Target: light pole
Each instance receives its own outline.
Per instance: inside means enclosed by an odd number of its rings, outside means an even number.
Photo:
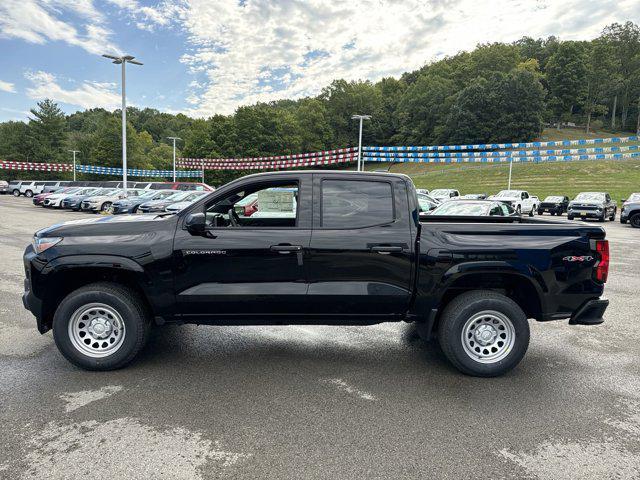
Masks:
[[[357,170],[359,171],[363,170],[363,165],[361,165],[362,161],[361,160],[362,134],[363,126],[363,120],[367,120],[371,119],[371,115],[354,115],[350,118],[359,120],[359,136],[358,151]]]
[[[509,169],[508,186],[508,190],[512,189],[511,188],[511,184],[512,172],[513,159],[511,158],[510,158]]]
[[[73,181],[76,181],[76,153],[80,153],[80,151],[73,150],[69,151],[73,154]]]
[[[173,182],[176,182],[176,142],[177,140],[181,140],[181,138],[177,137],[166,137],[169,139],[173,141]]]
[[[122,89],[121,87],[122,95],[122,151],[123,185],[125,196],[127,196],[127,167],[126,144],[126,84],[125,67],[126,63],[131,63],[137,65],[143,65],[142,63],[134,60],[135,57],[128,55],[118,57],[118,56],[103,54],[103,57],[113,60],[113,64],[122,65]]]

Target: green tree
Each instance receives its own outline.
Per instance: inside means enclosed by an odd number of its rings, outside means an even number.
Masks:
[[[558,47],[556,51],[549,59],[546,66],[546,78],[548,83],[550,96],[549,105],[558,123],[558,129],[562,120],[570,120],[576,106],[580,105],[586,95],[587,85],[587,57],[584,44],[580,42],[563,42]]]
[[[373,133],[377,128],[376,123],[380,121],[379,114],[382,103],[381,91],[368,81],[356,81],[336,80],[324,88],[320,97],[326,104],[330,123],[335,135],[332,145],[343,147],[357,145],[359,125],[357,121],[350,119],[355,114],[363,114],[372,115],[372,120],[363,131],[363,143],[370,143],[373,139]]]
[[[446,119],[455,97],[456,91],[454,81],[427,73],[418,78],[415,82],[406,89],[398,104],[397,113],[399,128],[399,132],[396,138],[397,142],[413,145],[422,145],[438,143],[448,136],[444,132]]]
[[[479,77],[459,93],[447,119],[447,143],[460,143],[465,144],[507,142],[517,139],[525,141],[533,139],[541,133],[544,104],[544,91],[537,75],[529,71],[516,69],[508,74],[496,73],[488,79]]]
[[[624,24],[615,23],[605,28],[601,40],[607,43],[610,47],[610,51],[618,66],[617,71],[620,81],[621,125],[623,129],[628,127],[629,109],[633,97],[634,101],[640,94],[640,27],[629,20]]]
[[[65,140],[66,128],[66,119],[64,114],[55,102],[49,99],[37,103],[37,108],[31,109],[30,112],[32,116],[29,120],[29,134],[34,151],[34,161],[43,162],[58,162],[62,161],[64,157],[63,146]]]
[[[310,152],[322,150],[330,148],[334,133],[329,121],[329,115],[325,104],[321,101],[315,98],[308,98],[300,101],[295,110],[295,120],[298,126],[301,144],[301,150],[304,152]]]

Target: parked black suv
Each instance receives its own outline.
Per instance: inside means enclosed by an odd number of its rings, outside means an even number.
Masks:
[[[569,196],[552,195],[547,197],[539,204],[537,212],[539,216],[545,213],[549,213],[552,215],[557,215],[559,216],[566,212],[568,207],[569,201]]]
[[[239,179],[209,194],[177,214],[122,215],[58,224],[39,231],[23,256],[26,274],[24,304],[35,316],[41,334],[52,328],[57,347],[68,360],[86,369],[107,370],[127,365],[143,346],[151,324],[186,323],[221,325],[273,324],[367,325],[391,321],[415,322],[422,339],[436,335],[447,358],[463,373],[480,376],[498,376],[519,364],[529,344],[529,319],[540,321],[568,319],[570,324],[599,324],[609,301],[601,298],[608,273],[609,253],[604,228],[544,219],[501,216],[471,217],[421,216],[414,183],[406,175],[353,172],[299,171],[258,174]],[[245,217],[233,207],[250,194],[257,194],[259,210]]]
[[[615,220],[617,211],[617,203],[611,197],[609,193],[605,192],[582,192],[577,195],[573,201],[569,202],[567,213],[567,218],[571,220],[577,217],[582,219],[595,218],[602,222],[608,219],[612,221]]]

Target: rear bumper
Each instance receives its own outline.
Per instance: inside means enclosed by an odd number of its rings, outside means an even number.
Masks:
[[[569,323],[571,325],[596,325],[604,322],[603,316],[609,304],[609,300],[605,299],[593,299],[586,302],[577,310],[574,313],[571,317]]]

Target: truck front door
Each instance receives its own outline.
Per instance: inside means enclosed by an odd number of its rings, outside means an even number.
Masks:
[[[306,306],[304,301],[308,287],[305,266],[311,232],[311,175],[297,177],[279,176],[277,181],[247,182],[230,191],[219,194],[203,206],[208,226],[204,235],[193,235],[179,224],[174,243],[175,289],[179,313],[188,316],[210,317],[210,321],[223,317],[282,315],[304,313]],[[252,211],[250,216],[244,216],[244,208],[236,205],[249,195],[257,193],[258,211]]]
[[[361,316],[372,318],[378,315],[400,314],[406,311],[410,297],[413,250],[406,186],[400,178],[382,179],[378,176],[369,177],[365,174],[343,176],[314,174],[314,225],[310,247],[308,266],[309,284],[308,299],[310,311],[320,314],[340,316]]]

